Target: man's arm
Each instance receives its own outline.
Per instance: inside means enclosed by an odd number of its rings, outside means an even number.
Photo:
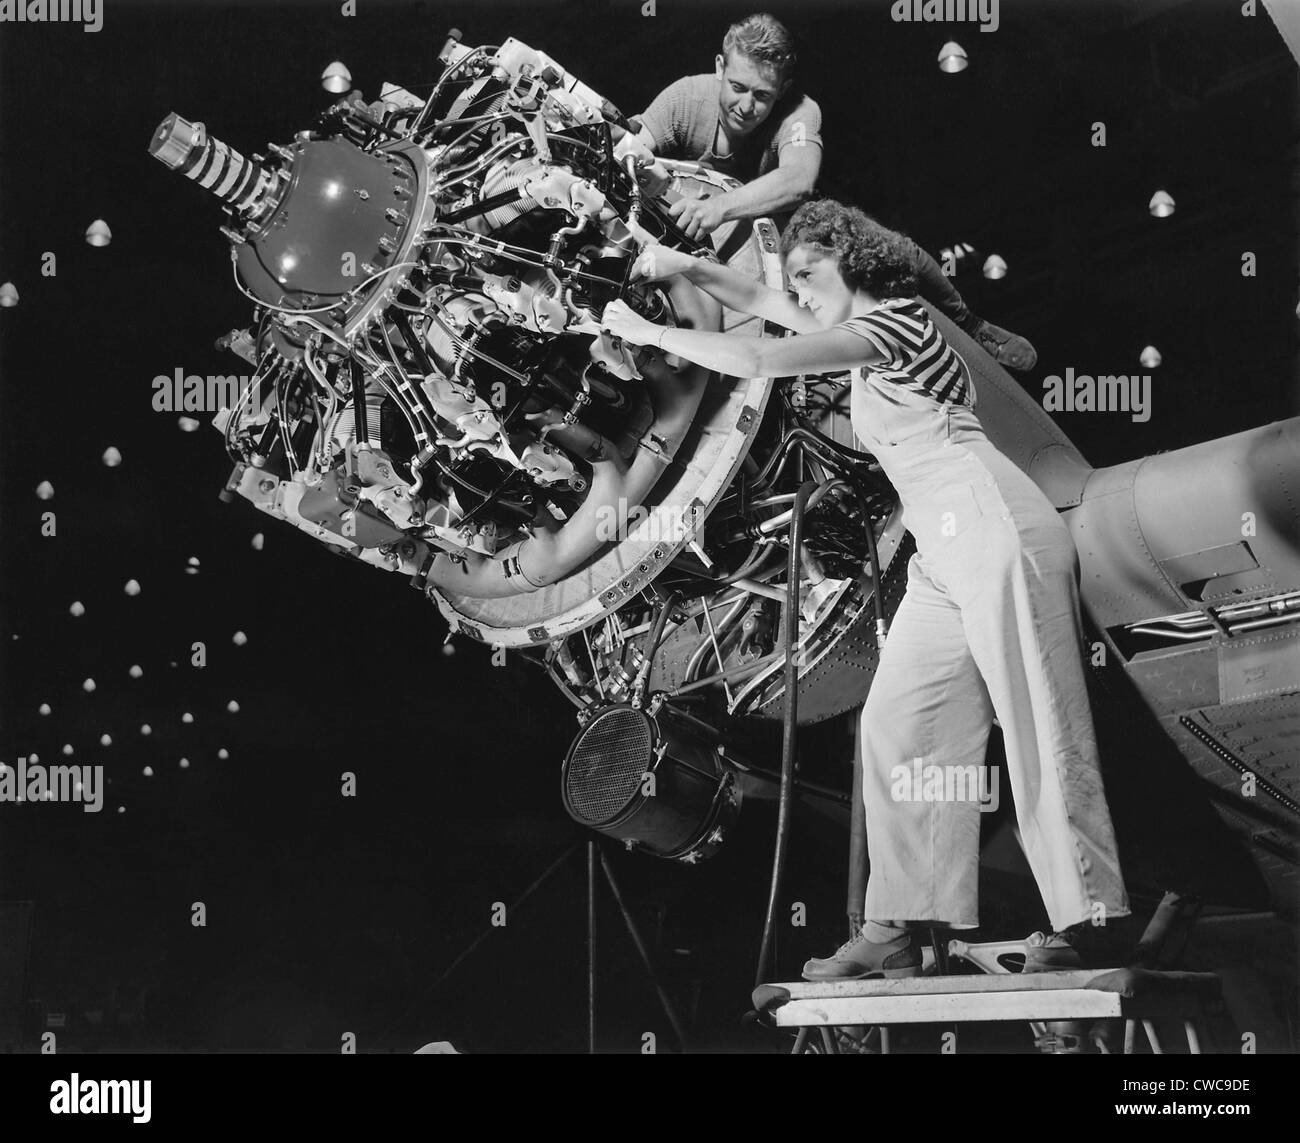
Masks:
[[[666,86],[652,101],[642,114],[635,117],[641,126],[636,138],[653,153],[661,154],[671,153],[682,144],[681,127],[684,117],[688,116],[691,104],[690,93],[690,77],[683,77]]]
[[[760,176],[751,182],[721,196],[719,201],[722,222],[768,215],[795,207],[807,199],[815,187],[821,164],[821,147],[817,145],[799,145],[791,142],[782,149],[778,168]]]
[[[695,238],[711,232],[727,222],[746,218],[759,217],[794,208],[807,199],[815,188],[822,157],[820,109],[814,101],[805,96],[782,123],[776,137],[776,168],[765,172],[747,184],[730,192],[707,199],[685,200],[673,207],[674,218],[689,238]]]
[[[705,198],[683,198],[673,205],[670,212],[675,222],[689,238],[695,239],[711,233],[728,221],[765,216],[774,212],[793,208],[805,200],[815,185],[821,162],[821,147],[816,145],[800,145],[791,143],[782,150],[779,167],[730,192]]]
[[[655,136],[648,127],[642,125],[636,137],[652,154],[658,154],[658,142]]]

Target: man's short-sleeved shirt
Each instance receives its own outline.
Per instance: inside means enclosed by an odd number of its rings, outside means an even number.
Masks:
[[[732,155],[717,156],[713,149],[724,141],[719,116],[719,80],[714,73],[682,77],[663,90],[639,119],[655,139],[657,153],[664,157],[695,161],[747,182],[778,167],[781,148],[789,144],[822,146],[820,108],[814,100],[798,92],[788,93],[773,108],[767,119],[749,137],[736,141]]]

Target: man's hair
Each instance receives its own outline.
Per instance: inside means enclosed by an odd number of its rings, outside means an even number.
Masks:
[[[841,276],[851,289],[864,289],[876,298],[909,297],[916,293],[917,283],[911,253],[904,236],[883,226],[860,210],[829,199],[807,202],[795,211],[781,237],[781,252],[783,259],[798,245],[810,246],[836,259]]]
[[[789,78],[795,67],[796,55],[793,37],[789,31],[779,20],[767,13],[759,13],[747,17],[729,27],[723,42],[724,59],[733,51],[773,68],[782,80]]]

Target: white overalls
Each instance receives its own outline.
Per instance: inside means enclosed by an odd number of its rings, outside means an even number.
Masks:
[[[901,497],[905,524],[916,540],[906,592],[894,617],[862,715],[863,784],[870,869],[864,916],[877,921],[914,921],[967,929],[978,924],[977,886],[980,821],[979,801],[900,798],[899,767],[982,766],[993,716],[1000,722],[1022,844],[1055,931],[1095,917],[1094,902],[1104,906],[1106,919],[1130,912],[1102,782],[1084,672],[1075,547],[1066,526],[1039,487],[988,440],[972,408],[947,404],[860,369],[854,372],[850,412],[855,433],[876,458]]]

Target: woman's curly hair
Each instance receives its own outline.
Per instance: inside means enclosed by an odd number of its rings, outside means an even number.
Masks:
[[[851,289],[862,289],[877,298],[908,297],[916,293],[917,281],[909,248],[902,235],[881,225],[860,210],[827,198],[806,203],[794,213],[780,240],[783,259],[798,245],[810,246],[836,258],[842,278]]]

